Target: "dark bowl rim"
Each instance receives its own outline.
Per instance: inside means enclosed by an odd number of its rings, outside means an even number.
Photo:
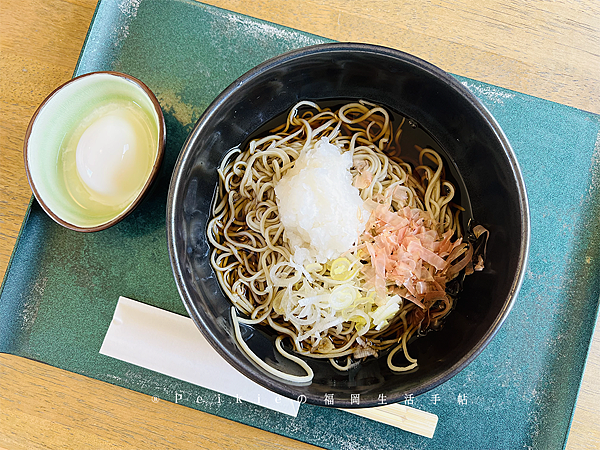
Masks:
[[[39,105],[32,116],[27,127],[23,145],[23,155],[26,175],[31,189],[36,199],[44,211],[58,224],[70,230],[81,232],[95,232],[109,228],[125,218],[141,203],[158,174],[164,157],[166,142],[166,128],[164,116],[158,100],[150,88],[140,80],[128,74],[114,71],[95,71],[76,76],[54,89]],[[143,90],[150,100],[159,119],[157,150],[157,155],[153,163],[152,169],[146,181],[133,202],[117,216],[99,225],[88,227],[82,227],[71,223],[58,216],[44,201],[37,188],[34,180],[30,172],[28,155],[29,151],[29,139],[38,116],[47,103],[60,91],[67,86],[86,77],[94,76],[100,74],[114,76],[122,78],[136,85]]]
[[[240,372],[258,384],[286,397],[293,398],[293,383],[273,382],[248,370],[223,348],[210,332],[210,328],[190,299],[188,288],[183,281],[182,266],[176,253],[175,214],[175,197],[181,189],[182,181],[179,175],[191,156],[190,148],[206,122],[217,112],[221,104],[232,95],[242,86],[261,74],[286,62],[318,54],[347,52],[360,53],[373,53],[402,61],[415,66],[441,80],[450,88],[455,90],[470,103],[473,108],[488,124],[501,144],[509,163],[519,196],[519,204],[522,232],[519,256],[516,268],[517,276],[513,281],[504,305],[487,331],[472,349],[447,370],[410,393],[415,396],[432,389],[447,381],[466,367],[483,351],[499,330],[510,312],[523,282],[528,259],[530,240],[530,218],[527,194],[523,176],[515,154],[503,130],[488,109],[461,83],[442,69],[418,57],[402,51],[378,45],[350,42],[339,43],[335,42],[308,46],[286,52],[257,65],[235,80],[214,99],[198,120],[183,145],[172,173],[167,199],[167,244],[173,273],[180,296],[188,313],[198,328],[211,345],[226,361]],[[382,406],[378,400],[366,402],[361,401],[360,405],[353,404],[349,401],[336,401],[335,407],[350,408],[360,408]],[[329,406],[324,399],[310,398],[307,403],[323,406]],[[389,403],[400,402],[404,398],[394,398]]]

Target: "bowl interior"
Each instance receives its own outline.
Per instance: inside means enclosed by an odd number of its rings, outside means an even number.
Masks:
[[[458,372],[484,348],[508,313],[521,282],[528,246],[528,215],[526,195],[517,164],[509,144],[493,118],[462,85],[440,70],[412,56],[379,47],[351,44],[327,44],[286,54],[251,71],[222,93],[200,119],[184,146],[173,176],[169,196],[167,227],[174,274],[184,302],[191,316],[207,338],[226,360],[256,382],[276,392],[294,398],[304,395],[309,403],[325,405],[325,394],[334,394],[335,406],[352,407],[351,394],[360,394],[360,406],[376,406],[383,397],[389,402],[402,400],[406,394],[416,395],[437,386]],[[209,262],[210,249],[206,236],[206,227],[218,178],[216,170],[226,152],[244,141],[267,121],[286,111],[299,101],[306,100],[362,99],[383,105],[412,119],[439,142],[466,187],[473,218],[490,230],[485,269],[467,277],[456,307],[441,329],[414,340],[409,347],[410,354],[418,359],[418,369],[398,375],[389,371],[385,358],[372,359],[349,372],[338,372],[326,361],[307,360],[316,373],[312,383],[304,386],[287,383],[263,371],[241,351],[233,338],[229,315],[230,303],[221,290]],[[302,376],[302,369],[275,354],[269,330],[245,325],[241,331],[254,352],[282,370]]]
[[[97,72],[74,78],[53,92],[39,107],[30,123],[25,142],[25,154],[27,173],[34,193],[45,210],[62,225],[77,229],[92,229],[114,222],[125,215],[147,187],[150,178],[161,159],[164,145],[164,127],[162,113],[158,104],[152,93],[141,82],[124,74]],[[140,172],[135,174],[136,184],[128,187],[130,192],[124,195],[102,196],[88,189],[77,171],[76,154],[77,145],[84,132],[100,116],[110,114],[130,122],[137,136],[136,149],[130,165],[139,167]],[[124,172],[120,177],[126,181],[132,174]],[[104,138],[110,133],[103,133],[100,129],[100,135],[92,138]]]

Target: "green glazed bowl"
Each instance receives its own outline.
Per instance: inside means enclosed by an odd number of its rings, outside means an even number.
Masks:
[[[43,209],[58,223],[72,230],[88,232],[106,229],[123,219],[140,203],[156,176],[164,155],[165,133],[164,117],[156,97],[144,83],[126,74],[114,72],[94,72],[74,78],[56,89],[42,102],[29,123],[24,143],[25,168],[31,189]]]

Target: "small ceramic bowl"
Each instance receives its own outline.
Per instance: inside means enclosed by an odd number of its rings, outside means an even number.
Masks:
[[[165,127],[163,114],[155,96],[145,84],[130,75],[114,72],[94,72],[74,78],[56,89],[42,102],[29,123],[24,143],[25,168],[30,186],[40,205],[57,223],[73,230],[87,232],[103,230],[120,221],[138,206],[155,178],[163,158],[165,142]]]

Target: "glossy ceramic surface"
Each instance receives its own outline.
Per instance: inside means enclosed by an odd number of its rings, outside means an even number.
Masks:
[[[441,70],[413,56],[387,48],[358,44],[323,44],[287,53],[254,68],[228,87],[206,110],[184,145],[173,174],[167,205],[167,227],[169,248],[176,281],[187,310],[207,339],[226,360],[257,383],[288,397],[306,399],[309,403],[327,405],[326,394],[333,394],[338,407],[354,407],[351,394],[360,394],[360,407],[377,406],[383,396],[390,402],[399,401],[409,394],[417,395],[435,387],[459,372],[479,354],[498,330],[511,308],[523,278],[529,243],[529,215],[526,192],[518,165],[508,140],[492,116],[466,88]],[[209,247],[206,236],[206,227],[217,180],[217,168],[227,150],[241,144],[268,120],[279,115],[302,99],[314,100],[362,99],[383,105],[412,119],[437,140],[449,157],[466,187],[465,205],[470,203],[473,219],[490,230],[485,270],[467,278],[457,306],[440,332],[431,332],[410,344],[410,353],[419,360],[418,370],[403,374],[391,373],[384,358],[371,359],[347,373],[335,370],[328,362],[306,359],[316,373],[310,385],[293,385],[269,374],[252,362],[233,340],[229,314],[230,303],[221,290],[209,262]],[[274,354],[271,334],[266,328],[246,326],[243,331],[245,339],[256,354],[271,361],[280,370],[302,375],[300,368]]]

